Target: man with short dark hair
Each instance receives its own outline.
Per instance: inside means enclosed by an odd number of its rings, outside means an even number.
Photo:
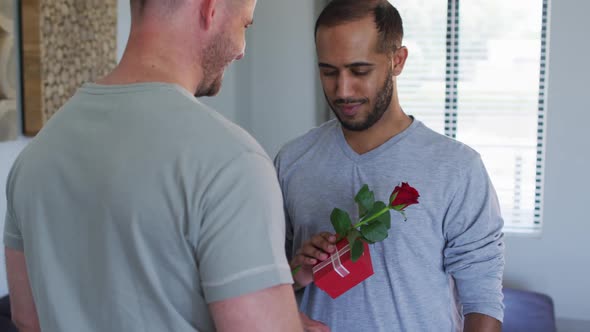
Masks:
[[[225,67],[244,55],[246,29],[252,22],[256,0],[132,0],[132,19],[130,37],[123,58],[115,70],[95,84],[85,84],[60,110],[15,161],[7,183],[7,211],[4,238],[13,319],[21,332],[42,331],[74,332],[139,331],[301,331],[289,267],[283,251],[284,223],[281,195],[271,160],[255,140],[244,131],[198,101],[194,96],[216,95],[220,88]]]
[[[479,154],[465,145],[432,131],[417,119],[405,114],[398,97],[396,79],[402,73],[409,51],[402,45],[403,29],[402,20],[397,10],[386,0],[333,0],[318,17],[315,36],[321,81],[327,101],[337,118],[328,122],[286,145],[275,160],[284,197],[287,220],[287,252],[293,267],[303,265],[295,280],[301,289],[300,309],[311,318],[325,323],[335,331],[500,331],[503,312],[501,285],[504,266],[502,220],[496,195]],[[389,238],[370,246],[375,275],[334,300],[313,285],[312,266],[335,252],[335,236],[329,220],[330,211],[335,207],[345,210],[354,218],[359,216],[352,197],[364,184],[368,184],[379,200],[387,200],[395,185],[407,181],[420,192],[420,203],[409,208],[406,223],[393,217]]]

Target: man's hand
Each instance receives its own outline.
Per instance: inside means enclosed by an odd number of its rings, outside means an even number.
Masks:
[[[295,281],[298,288],[303,288],[313,282],[313,277],[312,268],[317,262],[326,260],[336,249],[335,243],[336,241],[336,236],[327,232],[323,232],[312,237],[309,241],[305,242],[291,262],[291,269],[301,265],[301,268],[298,273],[294,276]]]
[[[303,327],[305,332],[330,332],[330,328],[326,325],[321,322],[310,319],[308,316],[301,312],[300,311],[300,316]]]

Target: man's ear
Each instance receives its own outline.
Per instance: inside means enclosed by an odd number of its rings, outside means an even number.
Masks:
[[[402,46],[395,51],[391,60],[392,61],[393,71],[393,75],[395,76],[399,76],[402,72],[408,57],[408,49],[404,46]]]
[[[213,24],[213,20],[216,15],[216,10],[217,0],[202,0],[200,7],[200,19],[201,27],[205,30],[209,30]]]

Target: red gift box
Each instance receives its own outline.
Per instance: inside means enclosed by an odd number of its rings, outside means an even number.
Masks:
[[[364,243],[364,250],[362,255],[354,264],[351,259],[351,255],[350,246],[346,238],[336,243],[337,251],[324,261],[316,264],[313,268],[314,281],[317,287],[321,289],[334,299],[368,278],[374,274],[372,264],[368,243]]]

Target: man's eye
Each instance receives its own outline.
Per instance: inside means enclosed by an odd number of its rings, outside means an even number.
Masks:
[[[365,76],[369,74],[371,72],[369,71],[353,71],[353,74],[356,76]]]

